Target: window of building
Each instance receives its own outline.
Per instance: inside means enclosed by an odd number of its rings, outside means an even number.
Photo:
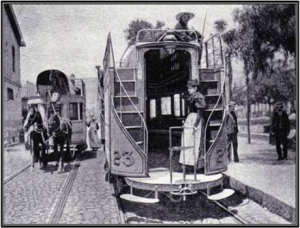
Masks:
[[[164,115],[171,115],[171,97],[162,97],[161,100],[161,114]]]
[[[14,100],[14,98],[13,89],[9,88],[7,88],[7,100]]]
[[[156,116],[156,100],[155,99],[151,99],[150,102],[150,118],[155,118]]]
[[[12,46],[12,69],[15,73],[15,48],[16,47]]]

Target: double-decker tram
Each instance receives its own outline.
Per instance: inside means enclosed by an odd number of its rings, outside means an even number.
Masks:
[[[65,118],[70,120],[72,124],[72,134],[71,139],[70,146],[73,156],[75,155],[75,152],[81,152],[87,148],[86,141],[86,111],[85,113],[86,105],[86,97],[85,84],[82,79],[72,78],[68,78],[62,71],[54,69],[42,71],[37,77],[37,82],[36,80],[37,90],[39,95],[38,100],[39,100],[43,110],[41,112],[45,119],[49,119],[51,113],[57,113],[61,118]],[[32,102],[36,102],[34,99]]]
[[[159,202],[159,193],[164,193],[176,197],[180,196],[184,201],[188,195],[196,194],[199,190],[207,191],[207,197],[212,200],[216,200],[228,197],[235,192],[230,189],[223,189],[223,172],[227,170],[226,139],[226,130],[224,124],[226,113],[225,107],[228,101],[227,88],[225,81],[224,57],[221,36],[217,34],[204,42],[198,40],[197,33],[192,30],[160,30],[150,29],[138,31],[135,45],[129,46],[123,55],[119,64],[115,63],[112,41],[109,33],[103,64],[104,71],[103,86],[104,120],[105,132],[105,149],[110,179],[115,181],[121,198],[135,202],[148,203],[154,203]],[[196,79],[199,83],[200,92],[205,96],[206,107],[203,114],[205,122],[203,126],[204,137],[198,138],[194,137],[194,144],[184,145],[184,133],[189,134],[192,138],[196,129],[192,127],[189,132],[184,122],[190,111],[184,98],[187,82]],[[184,164],[181,168],[179,161],[179,154],[191,149],[194,150],[194,159],[195,165],[201,160],[205,166],[199,170],[194,166],[193,170],[188,171]],[[151,198],[135,195],[135,189],[152,191]],[[204,148],[204,153],[197,157],[195,153],[199,144],[195,141],[199,139]],[[180,37],[181,32],[189,33],[194,38],[187,42],[183,41]],[[130,189],[130,193],[122,194],[122,183],[126,183]],[[221,189],[215,194],[211,194],[213,188]]]

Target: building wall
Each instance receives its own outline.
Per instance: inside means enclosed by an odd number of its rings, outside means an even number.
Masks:
[[[5,9],[3,12],[4,38],[3,43],[4,55],[3,70],[4,74],[1,76],[5,78],[4,79],[3,93],[4,115],[4,140],[9,143],[16,142],[19,140],[19,131],[22,126],[22,115],[21,111],[22,107],[21,101],[20,86],[21,88],[20,79],[20,46],[13,31],[12,27]],[[13,100],[8,99],[8,88],[13,90]],[[13,56],[12,47],[14,47],[15,53],[15,66],[13,71]]]
[[[89,118],[90,114],[93,114],[96,118],[98,122],[100,119],[99,102],[98,99],[98,80],[95,76],[95,78],[83,78],[84,84],[85,82],[86,94],[86,103],[87,119]]]

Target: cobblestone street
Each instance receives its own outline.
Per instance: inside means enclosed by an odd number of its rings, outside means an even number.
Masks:
[[[9,148],[5,148],[3,153],[4,163],[5,165],[3,166],[4,170],[4,180],[6,179],[13,174],[21,169],[26,165],[28,165],[31,161],[30,151],[26,150],[24,144],[19,144],[19,145]]]
[[[84,153],[84,156],[76,178],[69,196],[61,218],[59,222],[61,224],[118,224],[122,221],[118,217],[118,210],[115,196],[112,195],[112,188],[110,184],[106,182],[104,177],[105,175],[103,168],[105,160],[105,156],[104,151],[101,150],[97,151],[88,151]]]
[[[237,220],[200,194],[188,196],[186,202],[173,202],[163,194],[159,194],[160,202],[154,205],[140,204],[118,199],[115,197],[112,185],[105,181],[105,173],[104,169],[105,155],[103,150],[96,151],[86,151],[78,161],[78,167],[76,162],[65,164],[66,172],[59,172],[53,162],[49,163],[46,169],[41,169],[38,164],[33,168],[29,167],[15,177],[5,183],[3,195],[4,199],[3,222],[7,225],[18,225],[39,224],[43,225],[56,224],[64,225],[75,224],[87,225],[104,224],[206,224],[240,224]],[[232,212],[243,219],[248,224],[290,224],[289,222],[277,215],[271,213],[265,208],[244,196],[237,194],[220,202]],[[9,149],[4,155],[4,172],[6,178],[17,172],[30,163],[30,153],[21,145]]]
[[[75,163],[65,164],[65,172],[60,172],[51,161],[45,169],[41,169],[38,163],[34,168],[30,167],[26,169],[4,185],[4,213],[3,220],[4,224],[24,225],[28,224],[119,224],[125,222],[120,218],[116,199],[113,194],[113,188],[104,178],[105,174],[103,169],[105,158],[103,150],[98,151],[87,151],[83,154],[74,182],[69,183],[71,172],[76,168]],[[8,149],[4,154],[4,179],[6,179],[30,164],[31,161],[30,152],[25,150],[23,145],[19,145]],[[65,205],[61,200],[67,197]],[[70,192],[66,192],[67,187],[71,188]],[[57,213],[61,206],[62,212]],[[58,214],[58,220],[54,219]]]

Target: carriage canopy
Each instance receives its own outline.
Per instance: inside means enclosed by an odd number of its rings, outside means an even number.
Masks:
[[[67,76],[62,72],[58,70],[53,69],[44,71],[38,75],[36,83],[38,92],[41,96],[43,100],[47,100],[47,97],[49,93],[51,97],[54,94],[58,94],[57,99],[63,94],[69,94],[69,85]],[[53,97],[50,99],[54,99]]]

